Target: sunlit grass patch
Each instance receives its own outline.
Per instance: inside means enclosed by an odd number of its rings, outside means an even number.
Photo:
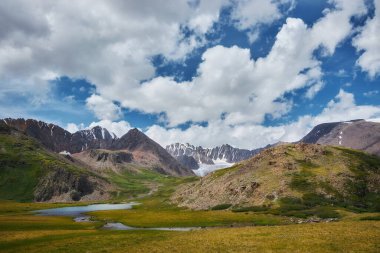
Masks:
[[[236,213],[229,211],[202,211],[180,210],[133,210],[116,210],[91,212],[91,215],[93,215],[98,219],[104,221],[117,221],[133,227],[188,227],[229,226],[233,224],[238,225],[239,223],[243,224],[260,225],[274,225],[285,224],[289,223],[287,218],[266,214],[258,214],[252,213],[248,214],[242,213]]]
[[[94,232],[82,231],[75,231],[71,234],[54,234],[47,236],[42,233],[37,237],[19,238],[5,243],[1,242],[0,246],[3,252],[122,252],[251,252],[370,252],[379,252],[380,248],[379,238],[380,234],[380,221],[357,221],[355,222],[343,222],[263,227],[226,228],[220,229],[207,229],[189,232],[145,231],[98,231]]]

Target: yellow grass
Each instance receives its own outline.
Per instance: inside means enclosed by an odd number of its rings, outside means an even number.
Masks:
[[[230,211],[201,211],[179,210],[149,210],[138,209],[134,210],[116,210],[92,212],[90,214],[96,217],[97,220],[110,221],[116,221],[121,222],[130,226],[137,227],[183,227],[206,226],[223,226],[237,223],[241,223],[261,225],[267,225],[284,224],[288,223],[288,218],[265,214],[245,213],[234,213]]]
[[[55,232],[55,236],[46,236],[46,233],[40,231],[32,238],[24,239],[22,235],[11,235],[7,244],[0,244],[4,252],[290,252],[294,253],[301,252],[380,252],[380,221],[348,221],[347,222],[325,223],[279,226],[239,228],[210,229],[188,232],[142,231],[102,231],[90,232],[77,230],[70,235],[65,232]]]
[[[73,230],[39,230],[41,231],[36,230],[34,231],[5,231],[7,232],[0,231],[0,243],[15,241],[19,241],[36,238],[44,237],[48,236],[52,236],[68,234],[73,234]],[[74,232],[85,233],[94,233],[97,231],[95,230],[79,230]]]

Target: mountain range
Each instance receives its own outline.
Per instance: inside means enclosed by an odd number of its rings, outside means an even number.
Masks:
[[[23,200],[48,201],[93,200],[100,200],[109,198],[120,190],[113,180],[120,181],[126,173],[140,173],[147,170],[161,174],[178,177],[195,175],[191,170],[183,166],[158,144],[137,129],[132,129],[120,138],[110,134],[105,128],[95,127],[89,130],[82,130],[72,134],[59,126],[35,120],[13,119],[8,118],[0,121],[0,164],[1,168],[0,197]]]
[[[346,164],[338,169],[344,175],[350,175],[343,171],[343,167],[350,163],[355,163],[352,157],[347,158],[349,151],[340,151],[340,147],[357,149],[380,156],[380,124],[361,120],[320,124],[296,144],[279,143],[260,149],[250,150],[235,148],[227,144],[213,148],[196,147],[190,144],[172,144],[164,148],[137,129],[132,129],[119,138],[104,128],[96,127],[71,133],[56,125],[30,119],[6,119],[0,120],[0,198],[7,199],[44,201],[101,200],[113,198],[122,194],[133,194],[146,191],[136,190],[136,185],[150,186],[153,182],[149,181],[154,173],[165,176],[194,176],[200,166],[216,166],[221,160],[229,166],[235,163],[240,169],[224,169],[207,176],[196,185],[179,189],[173,199],[176,203],[193,208],[204,208],[227,201],[233,203],[251,202],[257,204],[266,203],[258,201],[258,196],[262,199],[268,194],[268,189],[279,195],[281,189],[260,188],[264,193],[252,198],[243,196],[244,192],[237,191],[232,200],[229,192],[234,179],[240,178],[232,188],[244,187],[242,177],[251,178],[255,173],[263,159],[270,165],[267,171],[297,168],[295,172],[303,174],[302,166],[311,162],[320,167],[334,165],[323,162],[329,157],[325,153],[336,155]],[[272,182],[277,176],[269,174],[261,180]],[[291,149],[299,155],[289,158],[287,149]],[[356,158],[373,159],[356,152]],[[282,179],[276,183],[281,185],[288,184],[288,180]],[[135,177],[149,179],[148,181],[135,181]],[[284,188],[285,193],[298,194]],[[319,148],[322,146],[336,146],[336,148]],[[218,191],[223,198],[215,197]],[[218,173],[229,176],[217,177]],[[376,182],[377,175],[373,174],[373,178]],[[231,171],[227,175],[222,171]],[[333,161],[338,165],[338,159]]]
[[[199,168],[199,166],[203,164],[212,165],[219,161],[222,161],[228,163],[234,163],[242,161],[247,159],[260,152],[261,149],[257,149],[251,150],[235,148],[227,144],[220,146],[212,148],[204,148],[201,146],[196,146],[186,143],[187,144],[175,143],[176,144],[167,145],[165,149],[183,165],[195,170]]]
[[[194,174],[190,170],[182,166],[158,144],[137,129],[132,129],[120,138],[118,138],[113,134],[111,135],[107,129],[97,126],[89,130],[81,130],[71,134],[71,133],[56,125],[30,119],[26,120],[22,119],[12,119],[8,118],[1,121],[3,124],[38,140],[48,149],[54,152],[69,152],[70,154],[83,152],[89,150],[97,149],[112,150],[127,150],[136,156],[134,160],[138,161],[145,157],[142,153],[146,155],[146,159],[149,153],[151,161],[145,161],[145,165],[154,165],[156,170],[159,170],[166,174],[175,176],[190,175]]]
[[[300,140],[293,143],[303,143],[340,146],[356,149],[380,156],[380,124],[375,122],[369,122],[361,119],[349,121],[341,122],[324,123],[316,126],[304,137]],[[195,146],[187,143],[185,144],[177,143],[166,146],[166,150],[184,166],[196,170],[203,165],[211,165],[221,161],[225,161],[227,166],[247,159],[261,152],[262,150],[287,143],[283,142],[279,142],[268,146],[251,150],[235,148],[227,144],[218,147],[210,148],[204,148],[201,146]],[[217,167],[218,170],[224,166]]]

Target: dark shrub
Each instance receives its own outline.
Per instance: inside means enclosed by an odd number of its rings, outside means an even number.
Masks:
[[[230,204],[219,204],[221,205],[217,205],[211,208],[211,210],[223,210],[227,209],[233,205]]]

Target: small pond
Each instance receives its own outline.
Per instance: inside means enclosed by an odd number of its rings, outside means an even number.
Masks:
[[[201,229],[200,227],[168,227],[150,228],[139,228],[127,226],[121,223],[106,223],[103,227],[103,229],[114,230],[153,230],[172,231],[189,231]]]
[[[38,215],[47,216],[66,216],[73,217],[73,220],[77,222],[91,222],[91,217],[85,214],[85,213],[93,211],[113,210],[132,209],[133,205],[137,205],[140,203],[130,202],[132,203],[116,204],[96,204],[84,206],[77,206],[47,209],[32,211]],[[178,227],[156,228],[137,228],[128,226],[121,223],[109,222],[104,225],[102,229],[113,230],[154,230],[177,231],[189,231],[199,229],[198,227],[184,227],[180,228]]]
[[[80,206],[64,207],[60,208],[46,209],[33,211],[39,215],[48,216],[66,216],[75,217],[82,216],[83,213],[94,211],[110,210],[131,209],[134,205],[138,205],[138,203],[132,202],[131,203],[117,204],[96,204],[84,206]]]

